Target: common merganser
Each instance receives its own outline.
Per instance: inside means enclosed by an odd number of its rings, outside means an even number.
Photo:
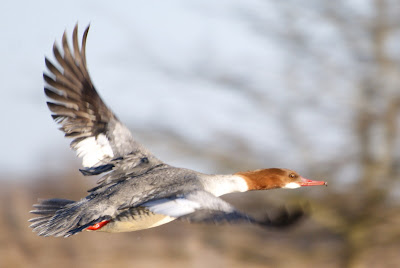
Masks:
[[[63,54],[54,42],[53,52],[60,67],[55,66],[46,58],[45,63],[51,75],[44,74],[45,85],[44,92],[53,102],[47,102],[53,118],[60,126],[66,137],[72,138],[71,147],[82,159],[84,168],[80,170],[84,176],[103,174],[96,187],[89,190],[89,195],[78,201],[59,199],[44,200],[34,206],[35,210],[30,212],[41,216],[29,220],[34,231],[43,236],[62,236],[67,237],[83,230],[93,230],[109,232],[123,232],[139,230],[158,226],[176,219],[184,219],[190,222],[225,222],[234,223],[243,221],[268,226],[284,225],[294,221],[300,215],[287,215],[284,221],[275,221],[268,219],[260,221],[239,211],[219,197],[224,194],[254,190],[266,190],[276,188],[297,188],[303,186],[326,185],[326,182],[305,179],[295,172],[287,169],[275,168],[263,169],[226,175],[209,175],[187,169],[174,167],[162,162],[135,140],[128,129],[103,102],[94,87],[86,66],[85,48],[89,25],[85,30],[80,48],[78,42],[78,28],[76,24],[73,33],[73,54],[70,49],[65,31],[62,40]]]

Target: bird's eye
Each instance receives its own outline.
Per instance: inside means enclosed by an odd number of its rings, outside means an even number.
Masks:
[[[295,178],[297,176],[293,173],[292,173],[290,174],[289,175],[290,178]]]

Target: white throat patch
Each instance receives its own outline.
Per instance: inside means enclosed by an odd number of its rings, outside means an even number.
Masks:
[[[301,187],[299,186],[301,185],[295,182],[291,182],[287,184],[282,188],[293,189]]]

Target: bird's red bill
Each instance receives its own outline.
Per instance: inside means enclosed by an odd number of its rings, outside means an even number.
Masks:
[[[300,187],[301,186],[314,186],[323,185],[327,186],[327,182],[321,181],[317,181],[311,180],[301,177]]]

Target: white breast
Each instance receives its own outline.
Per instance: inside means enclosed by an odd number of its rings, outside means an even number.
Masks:
[[[127,218],[115,220],[112,221],[97,231],[114,233],[117,232],[128,232],[146,229],[162,225],[172,221],[176,218],[171,217],[163,215],[157,214],[151,214],[135,219],[131,218]]]

